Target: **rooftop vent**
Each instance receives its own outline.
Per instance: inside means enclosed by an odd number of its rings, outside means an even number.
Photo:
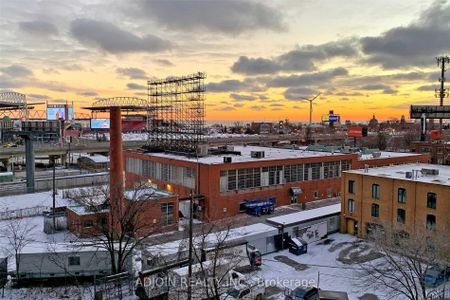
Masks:
[[[263,151],[251,151],[251,157],[254,158],[264,158],[265,156],[265,152]]]
[[[232,161],[232,157],[224,157],[223,160],[224,163],[231,163]]]
[[[406,172],[406,176],[405,174],[406,178],[411,179],[413,178],[413,172]]]
[[[422,168],[421,171],[422,174],[425,175],[429,176],[432,175],[439,175],[439,169],[432,169]]]

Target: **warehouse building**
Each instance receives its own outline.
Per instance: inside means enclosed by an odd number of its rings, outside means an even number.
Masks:
[[[360,159],[357,153],[344,153],[326,152],[251,146],[229,146],[225,148],[209,149],[208,154],[198,158],[163,152],[158,153],[141,150],[125,152],[126,174],[126,182],[128,187],[142,181],[148,181],[160,188],[179,195],[181,198],[189,196],[193,192],[200,196],[196,198],[195,213],[198,218],[205,220],[214,220],[233,216],[243,212],[248,212],[248,204],[263,203],[268,202],[273,203],[277,206],[306,202],[339,196],[341,188],[341,171],[354,169],[354,164],[358,164]],[[381,153],[379,157],[371,157],[368,161],[374,160],[387,165],[396,163],[400,158],[402,162],[428,161],[428,157],[420,154],[390,153]],[[182,215],[188,214],[189,210],[187,204],[180,202],[180,210]],[[265,212],[270,211],[269,206]]]

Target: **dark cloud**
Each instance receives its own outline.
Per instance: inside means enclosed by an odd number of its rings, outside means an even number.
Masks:
[[[315,61],[322,61],[336,57],[349,57],[356,56],[357,52],[355,44],[356,40],[341,40],[336,42],[331,42],[319,45],[307,45],[283,54],[272,59],[262,58],[250,58],[246,56],[242,56],[232,65],[231,70],[234,72],[248,75],[265,74],[272,74],[281,71],[311,71],[316,69]]]
[[[141,85],[134,83],[128,83],[127,86],[128,89],[133,90],[146,90],[147,88],[147,86]]]
[[[93,91],[87,91],[83,92],[81,92],[78,94],[82,96],[91,97],[98,96],[98,93]]]
[[[267,108],[265,106],[255,105],[251,106],[250,105],[250,109],[251,109],[255,111],[263,111]]]
[[[337,92],[339,93],[335,93],[334,95],[341,96],[349,97],[356,96],[363,96],[365,95],[359,92],[350,92],[352,93],[344,92]]]
[[[270,74],[278,72],[280,70],[280,66],[276,63],[269,59],[259,58],[249,58],[246,56],[240,56],[237,62],[232,65],[231,70],[236,73],[240,73],[249,75],[262,74]]]
[[[229,97],[237,101],[252,101],[256,100],[256,97],[254,96],[248,95],[244,95],[233,93],[231,93]]]
[[[334,69],[321,72],[303,74],[301,75],[297,75],[281,76],[275,77],[267,82],[267,87],[290,87],[314,85],[322,84],[336,77],[348,75],[347,69],[340,67]]]
[[[370,90],[372,91],[381,90],[386,94],[396,94],[398,91],[384,84],[369,84],[361,87],[360,88],[360,89],[365,90]]]
[[[153,35],[148,35],[141,37],[127,31],[121,29],[112,23],[97,21],[86,19],[77,19],[71,22],[70,27],[71,34],[81,43],[87,46],[94,46],[111,53],[142,52],[156,52],[168,50],[171,46],[170,42]]]
[[[230,106],[226,106],[219,108],[216,110],[221,111],[232,111],[236,110],[234,107]]]
[[[209,83],[205,87],[207,92],[225,92],[240,91],[245,90],[251,88],[251,84],[245,81],[233,80],[224,80],[224,81],[213,83],[215,82]]]
[[[286,105],[279,103],[273,103],[269,105],[272,107],[283,107]]]
[[[435,91],[438,87],[436,85],[430,84],[432,85],[423,85],[417,88],[418,91]]]
[[[309,99],[312,95],[317,94],[318,91],[310,88],[304,87],[291,87],[293,88],[288,88],[283,94],[286,100],[302,100]]]
[[[367,37],[361,39],[361,47],[364,54],[367,55],[367,62],[380,65],[386,69],[416,66],[428,66],[433,62],[433,57],[446,52],[450,49],[450,3],[446,1],[434,1],[430,8],[423,12],[417,21],[407,26],[393,28],[377,37]]]
[[[240,0],[231,1],[225,0],[205,1],[191,0],[141,0],[136,2],[136,6],[135,15],[143,17],[147,19],[150,15],[156,22],[170,29],[183,31],[204,30],[229,34],[238,34],[247,31],[264,29],[280,31],[283,27],[280,12],[259,2]]]
[[[0,68],[0,71],[5,75],[12,77],[27,77],[33,75],[33,72],[29,69],[23,66],[19,65],[9,65],[11,66],[7,67]]]
[[[40,36],[38,37],[47,36],[45,37],[51,36],[55,36],[59,34],[59,32],[56,26],[50,22],[41,20],[34,20],[36,21],[19,22],[19,28],[23,31],[34,36]]]
[[[122,75],[120,76],[125,76],[131,79],[147,79],[148,77],[145,71],[141,69],[137,68],[133,68],[132,67],[128,68],[117,68],[116,70],[117,74]]]
[[[174,65],[170,60],[164,59],[155,59],[154,62],[162,66],[174,66]]]
[[[233,106],[237,108],[240,108],[245,106],[245,104],[241,103],[235,103]]]

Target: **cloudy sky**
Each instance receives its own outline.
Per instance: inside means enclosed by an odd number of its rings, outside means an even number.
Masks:
[[[129,1],[107,0],[34,0],[0,0],[0,90],[12,90],[27,94],[28,99],[55,103],[69,101],[75,103],[76,108],[89,104],[96,98],[119,96],[134,96],[146,98],[146,84],[148,79],[181,75],[202,71],[207,73],[207,118],[211,120],[274,120],[278,119],[303,120],[308,119],[308,104],[302,99],[321,93],[314,107],[314,119],[318,120],[331,108],[345,119],[367,120],[374,114],[380,119],[399,118],[403,114],[407,116],[409,104],[426,103],[435,105],[434,89],[438,87],[439,71],[436,66],[435,55],[450,55],[450,0],[282,0],[264,1],[242,0],[141,0]]]

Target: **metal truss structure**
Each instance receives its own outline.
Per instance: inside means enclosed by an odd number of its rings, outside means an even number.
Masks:
[[[0,115],[3,116],[10,115],[12,111],[16,112],[17,117],[24,120],[28,119],[28,109],[33,107],[27,106],[26,95],[17,92],[9,91],[4,92],[0,92]],[[8,111],[8,113],[5,112]]]
[[[205,87],[204,82],[206,75],[201,72],[181,77],[171,77],[162,80],[148,81],[148,91],[150,104],[153,109],[153,116],[149,127],[150,133],[150,150],[165,151],[189,154],[195,154],[198,149],[198,145],[203,141],[205,121]]]
[[[130,108],[131,109],[135,108],[138,110],[147,110],[148,108],[148,101],[144,99],[135,97],[114,97],[110,98],[106,98],[100,99],[94,102],[92,106],[93,109],[97,108],[97,110],[102,110],[102,108],[120,107],[121,108],[126,109]]]

